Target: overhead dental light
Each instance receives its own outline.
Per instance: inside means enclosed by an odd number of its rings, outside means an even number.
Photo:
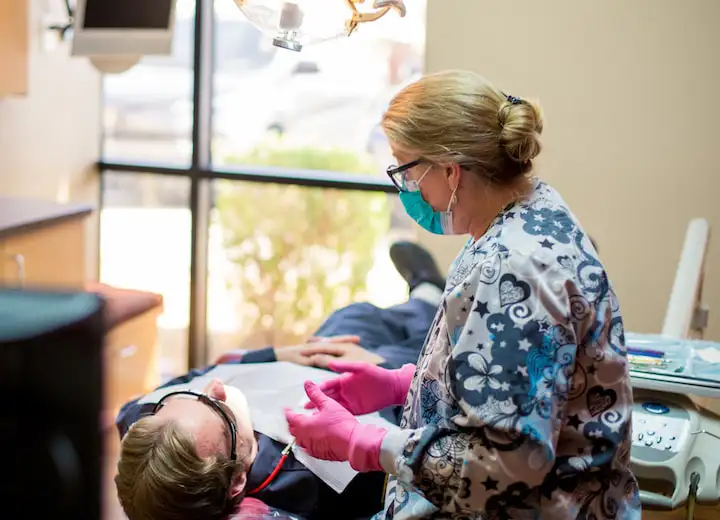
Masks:
[[[361,24],[376,21],[394,9],[402,18],[406,15],[404,0],[375,0],[371,9],[365,10],[358,8],[367,0],[233,0],[248,19],[263,32],[273,38],[273,44],[278,47],[295,51],[301,51],[304,45],[318,43],[352,35]]]

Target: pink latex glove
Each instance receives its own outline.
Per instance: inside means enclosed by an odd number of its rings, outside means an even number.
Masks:
[[[323,393],[318,386],[308,380],[305,384],[306,395],[318,410],[311,415],[298,414],[286,409],[285,413],[291,435],[295,438],[297,444],[315,458],[332,461],[349,461],[351,466],[358,472],[383,471],[379,461],[381,444],[388,430],[374,426],[362,424],[347,410],[337,402]]]
[[[375,412],[391,406],[404,405],[415,370],[415,365],[407,364],[397,370],[388,370],[369,363],[334,361],[328,365],[331,370],[343,375],[324,382],[319,385],[320,390],[355,415],[361,415]],[[305,404],[305,409],[312,409],[316,406],[311,402]]]

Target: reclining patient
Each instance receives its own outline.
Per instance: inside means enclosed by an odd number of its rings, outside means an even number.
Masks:
[[[342,494],[336,493],[290,454],[280,467],[279,463],[286,446],[254,431],[247,403],[239,390],[215,380],[206,386],[203,393],[185,392],[164,397],[156,404],[132,401],[122,408],[116,422],[123,439],[116,483],[121,505],[130,520],[211,520],[231,518],[246,496],[305,520],[339,519],[346,520],[368,518],[381,508],[385,475],[381,473],[358,474]],[[391,259],[410,286],[410,298],[406,303],[384,310],[365,303],[351,305],[332,314],[316,333],[313,342],[297,347],[269,348],[247,353],[238,363],[270,362],[279,360],[324,367],[333,359],[370,362],[397,369],[408,363],[415,363],[440,301],[444,280],[429,253],[414,244],[398,243],[391,248]],[[163,387],[185,383],[208,372],[212,366],[169,381]],[[397,410],[387,410],[384,417],[397,423]]]

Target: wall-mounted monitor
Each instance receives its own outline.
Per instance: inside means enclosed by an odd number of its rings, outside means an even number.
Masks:
[[[77,0],[74,15],[72,54],[78,56],[134,56],[168,54],[172,51],[172,37],[174,21],[175,0]]]

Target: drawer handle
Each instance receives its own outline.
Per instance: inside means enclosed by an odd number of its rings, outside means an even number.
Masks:
[[[16,265],[17,273],[17,282],[20,287],[24,287],[26,278],[25,273],[25,257],[21,254],[15,254],[11,256],[14,261]]]
[[[127,358],[131,357],[135,355],[137,351],[137,347],[133,345],[129,345],[124,347],[119,350],[119,357],[122,358]]]

